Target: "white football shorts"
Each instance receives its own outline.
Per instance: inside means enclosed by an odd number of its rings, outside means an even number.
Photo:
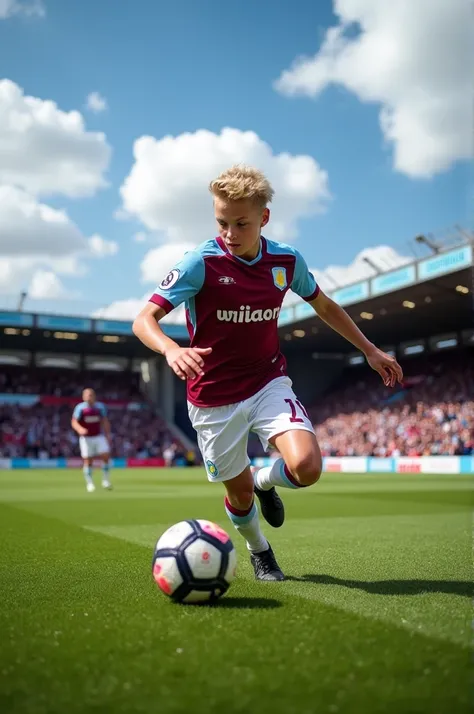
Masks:
[[[256,433],[264,449],[268,451],[269,439],[281,433],[292,430],[303,430],[314,433],[314,429],[304,407],[293,392],[291,379],[286,376],[274,379],[253,396],[239,403],[218,407],[198,407],[188,402],[188,412],[193,427],[197,433],[198,444],[210,482],[223,482],[238,476],[250,463],[247,451],[249,431]]]
[[[110,450],[108,441],[105,436],[102,434],[95,436],[80,436],[79,441],[81,457],[83,458],[92,458],[103,455],[108,454]]]

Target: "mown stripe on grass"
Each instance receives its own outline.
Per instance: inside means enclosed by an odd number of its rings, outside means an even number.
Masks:
[[[266,530],[285,572],[291,579],[282,586],[285,593],[339,608],[366,618],[379,620],[406,629],[466,646],[471,644],[470,620],[472,613],[470,599],[474,593],[470,555],[470,536],[468,515],[445,514],[416,516],[375,516],[371,518],[339,518],[287,521],[284,528],[278,531]],[[91,530],[146,547],[150,553],[158,537],[172,522],[150,525],[87,527]],[[246,579],[254,579],[244,544],[227,522],[220,520],[230,534],[239,553],[239,576]]]

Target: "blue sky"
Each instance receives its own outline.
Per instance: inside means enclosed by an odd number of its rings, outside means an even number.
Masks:
[[[394,163],[396,145],[384,136],[379,117],[383,102],[362,98],[373,93],[370,83],[355,92],[348,79],[327,79],[323,90],[303,89],[297,75],[292,79],[301,89],[296,92],[279,90],[275,82],[302,55],[313,57],[321,48],[327,30],[341,22],[331,1],[294,0],[290,3],[254,2],[248,0],[227,4],[213,0],[176,0],[172,3],[158,3],[152,0],[80,0],[43,0],[44,16],[19,14],[0,20],[0,77],[13,81],[28,96],[54,101],[62,112],[81,111],[87,132],[103,132],[112,150],[110,165],[103,174],[109,185],[92,195],[70,198],[59,191],[38,193],[37,200],[56,209],[64,209],[85,238],[95,233],[117,244],[117,252],[102,259],[84,261],[87,273],[79,277],[57,274],[61,284],[82,299],[98,305],[142,296],[154,286],[143,282],[140,265],[149,251],[169,240],[143,223],[138,210],[127,220],[117,220],[115,213],[122,205],[119,189],[133,166],[133,141],[148,134],[158,140],[205,128],[218,136],[224,127],[253,132],[277,154],[309,155],[325,173],[331,197],[324,213],[294,218],[298,235],[292,238],[311,266],[322,270],[330,264],[348,265],[363,248],[385,244],[400,249],[414,235],[470,222],[467,203],[468,164],[457,147],[445,149],[453,152],[439,169],[425,156],[420,157],[422,177],[414,167],[397,169]],[[96,114],[86,108],[86,97],[95,90],[106,100],[107,110]],[[364,30],[364,13],[375,0],[360,0],[362,25],[352,24],[345,36],[357,38]],[[441,105],[445,95],[430,81],[427,89]],[[147,241],[137,242],[131,237],[139,231],[147,232]],[[390,97],[390,90],[390,79],[381,93]],[[402,150],[406,155],[408,138],[404,134]],[[179,210],[186,213],[186,200],[181,201]],[[425,55],[418,62],[430,65]]]

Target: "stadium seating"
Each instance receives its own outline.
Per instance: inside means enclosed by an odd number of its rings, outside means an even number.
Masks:
[[[389,456],[462,455],[474,454],[474,362],[472,351],[456,352],[402,360],[405,376],[404,384],[394,390],[386,389],[377,374],[365,366],[346,369],[336,389],[322,395],[316,404],[308,409],[324,456]],[[176,443],[176,458],[184,455],[184,449],[169,431],[166,423],[152,412],[140,392],[137,375],[125,372],[103,373],[73,373],[69,370],[51,369],[26,370],[18,367],[5,367],[0,375],[0,395],[42,395],[42,399],[30,404],[10,403],[7,398],[0,405],[0,458],[68,458],[79,456],[78,439],[70,427],[73,404],[79,402],[83,385],[94,386],[100,400],[107,401],[112,429],[112,452],[115,457],[142,459],[161,457],[170,444]],[[264,455],[256,435],[250,436],[248,453],[251,458]]]
[[[474,359],[471,351],[435,355],[430,357],[402,360],[405,376],[404,384],[395,390],[385,388],[378,375],[367,367],[348,369],[336,390],[323,396],[309,411],[315,427],[323,456],[400,456],[465,455],[474,454]]]
[[[174,443],[176,459],[184,455],[184,447],[170,432],[165,422],[155,415],[139,390],[137,375],[125,372],[102,373],[94,372],[73,373],[69,370],[31,369],[3,366],[0,376],[0,394],[4,396],[0,404],[0,458],[71,458],[79,455],[78,438],[70,426],[73,406],[81,400],[82,389],[85,385],[93,387],[97,391],[98,399],[107,403],[112,432],[112,455],[116,457],[140,459],[161,458],[164,451]],[[38,395],[38,399],[29,403],[20,401],[28,395]],[[8,395],[15,395],[21,403],[9,403]]]
[[[84,386],[93,387],[101,400],[124,400],[143,399],[143,395],[140,393],[137,374],[128,372],[102,372],[86,371],[72,373],[69,369],[35,368],[26,369],[18,366],[2,365],[0,376],[0,393],[52,395],[66,397],[76,397],[79,401]]]

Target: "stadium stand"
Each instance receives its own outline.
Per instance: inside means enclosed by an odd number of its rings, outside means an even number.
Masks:
[[[394,391],[385,388],[378,375],[368,368],[347,369],[337,387],[323,397],[309,412],[313,420],[323,456],[400,456],[467,455],[474,454],[474,363],[472,349],[453,353],[436,355],[406,361],[404,383]]]
[[[26,368],[13,365],[4,365],[0,377],[0,393],[25,394],[36,394],[80,398],[84,385],[93,388],[97,393],[99,400],[144,400],[139,388],[139,376],[135,373],[125,372],[99,373],[87,370],[75,373],[72,381],[70,370],[61,370],[49,368]]]
[[[471,349],[442,354],[429,355],[405,361],[405,383],[393,391],[384,387],[378,375],[366,367],[346,367],[334,388],[319,396],[317,403],[308,409],[314,424],[323,456],[381,456],[474,455],[474,361]],[[0,393],[7,395],[38,395],[38,400],[31,403],[0,403],[0,458],[26,458],[43,459],[78,456],[78,439],[70,427],[72,408],[79,401],[84,385],[93,386],[99,398],[107,403],[112,430],[112,453],[119,457],[144,459],[162,457],[171,446],[179,459],[186,449],[169,430],[165,421],[155,414],[140,392],[138,375],[126,372],[108,374],[89,372],[71,374],[70,370],[44,369],[5,366],[0,377]],[[257,438],[253,434],[249,444],[250,458],[264,456]]]
[[[4,365],[0,377],[0,392],[4,396],[4,403],[0,403],[0,458],[29,458],[38,459],[71,458],[79,455],[78,439],[70,426],[72,411],[75,404],[80,401],[83,386],[91,386],[96,390],[99,400],[107,403],[112,432],[112,454],[123,458],[150,459],[160,457],[172,445],[177,459],[185,453],[185,447],[170,431],[164,420],[155,414],[139,390],[138,375],[128,372],[106,373],[82,372],[71,374],[71,370],[29,368]],[[17,395],[20,403],[9,403],[7,395]],[[33,397],[28,401],[20,400],[29,396]]]

